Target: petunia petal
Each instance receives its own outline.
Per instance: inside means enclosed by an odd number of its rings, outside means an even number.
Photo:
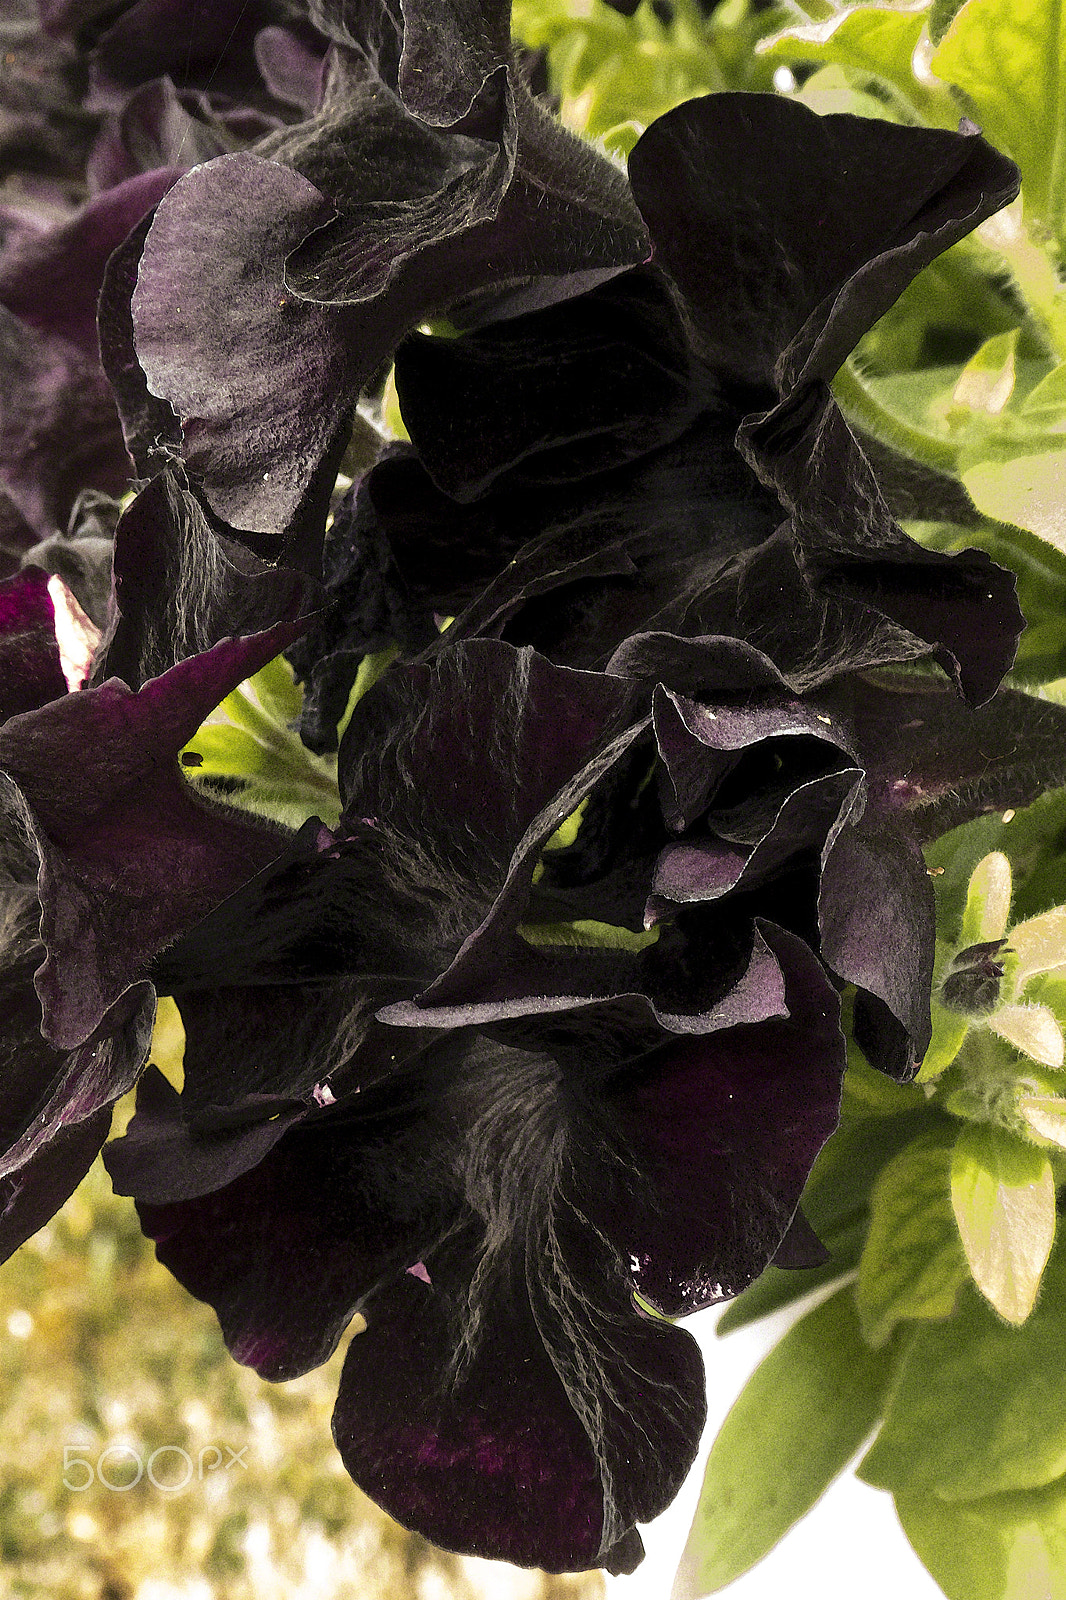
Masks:
[[[713,367],[768,390],[830,379],[858,338],[895,300],[918,270],[1012,198],[1018,183],[1017,169],[976,134],[956,134],[847,115],[817,116],[799,102],[779,95],[739,93],[693,99],[655,121],[629,156],[633,192],[655,240],[657,258],[678,283],[697,326],[700,349]]]
[[[288,836],[278,827],[197,798],[180,775],[176,755],[221,698],[292,639],[296,625],[280,624],[250,639],[225,641],[206,654],[181,663],[134,694],[118,679],[9,720],[0,731],[0,765],[24,795],[41,855],[42,938],[49,955],[37,978],[44,1010],[45,1036],[60,1049],[83,1045],[126,991],[137,986],[149,958],[277,854]]]
[[[790,1225],[814,1157],[836,1125],[845,1057],[837,996],[814,956],[798,938],[764,923],[760,930],[784,971],[787,1015],[668,1045],[610,1091],[632,1158],[626,1172],[640,1172],[646,1189],[630,1184],[622,1172],[591,1176],[581,1162],[583,1181],[597,1194],[593,1219],[623,1253],[638,1291],[667,1315],[681,1315],[737,1293],[754,1279],[778,1249]]]
[[[351,347],[376,338],[371,328],[354,327],[350,316],[288,297],[282,279],[284,258],[330,211],[321,193],[297,173],[249,154],[221,157],[186,175],[159,206],[145,244],[132,303],[137,355],[152,392],[168,401],[181,418],[187,463],[204,484],[213,508],[234,527],[277,537],[291,525],[352,410],[361,380],[387,352],[391,329],[355,354]],[[281,553],[276,544],[264,548],[264,555]]]
[[[31,568],[0,584],[0,723],[11,716],[34,709],[64,695],[66,688],[56,637],[54,611],[48,590],[48,576],[40,570]]]

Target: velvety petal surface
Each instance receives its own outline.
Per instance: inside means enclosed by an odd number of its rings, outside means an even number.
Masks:
[[[0,723],[11,716],[34,709],[65,694],[66,688],[55,631],[54,608],[48,592],[48,575],[38,569],[29,569],[0,584]]]
[[[382,330],[377,344],[370,325],[358,330],[346,314],[297,300],[286,292],[282,279],[284,258],[330,211],[322,194],[296,172],[248,153],[220,158],[186,175],[158,208],[144,247],[132,301],[137,356],[152,393],[167,400],[181,418],[185,458],[191,471],[202,480],[213,508],[234,527],[277,537],[290,526],[352,411],[361,381],[388,351],[389,330]],[[277,543],[263,554],[280,554]]]
[[[787,1014],[702,1037],[672,1042],[609,1089],[609,1103],[620,1118],[633,1166],[604,1176],[591,1214],[630,1264],[636,1289],[668,1316],[683,1315],[735,1294],[752,1281],[775,1254],[790,1225],[815,1156],[836,1126],[845,1058],[837,995],[815,957],[798,938],[764,923],[759,928],[784,972]],[[595,1150],[577,1165],[583,1188],[596,1193]]]
[[[338,1447],[354,1480],[403,1523],[448,1548],[558,1572],[603,1565],[613,1572],[630,1571],[643,1554],[633,1523],[650,1518],[672,1498],[695,1452],[704,1417],[702,1362],[690,1336],[639,1317],[600,1266],[588,1304],[578,1294],[588,1262],[577,1258],[583,1231],[567,1216],[539,1244],[556,1254],[546,1260],[527,1255],[527,1288],[516,1285],[511,1303],[503,1302],[472,1359],[449,1381],[453,1342],[448,1300],[462,1293],[454,1266],[439,1255],[429,1258],[429,1285],[407,1273],[367,1305],[367,1329],[349,1348],[333,1424]],[[403,1371],[403,1390],[397,1393],[396,1372]]]
[[[358,705],[340,746],[339,767],[344,818],[361,818],[389,839],[406,840],[427,854],[424,892],[450,899],[453,933],[448,937],[448,918],[441,919],[443,966],[473,958],[476,948],[518,917],[528,889],[537,851],[637,737],[645,720],[626,680],[559,669],[529,650],[518,651],[495,641],[461,641],[430,663],[392,672]]]
[[[862,333],[885,312],[919,269],[1015,196],[1018,170],[976,134],[957,134],[842,114],[819,117],[797,101],[777,95],[718,94],[687,102],[657,120],[639,140],[628,162],[633,193],[655,241],[656,258],[679,286],[696,324],[700,351],[713,368],[773,390],[831,377]]]
[[[90,361],[97,357],[96,304],[107,258],[135,225],[151,210],[180,176],[182,167],[169,167],[137,174],[90,201],[67,225],[46,233],[21,237],[15,247],[0,255],[0,304],[42,334],[62,338]]]
[[[129,477],[129,464],[110,392],[98,366],[64,340],[47,338],[0,306],[0,571],[8,573],[18,565],[24,551],[65,525],[79,491],[89,486],[111,493],[121,493]]]
[[[0,731],[0,765],[25,797],[41,856],[42,938],[49,956],[36,978],[44,1009],[46,1037],[59,1048],[74,1048],[89,1039],[111,1007],[139,980],[149,958],[274,857],[285,844],[284,829],[201,799],[183,782],[177,762],[178,752],[224,695],[267,661],[293,636],[294,625],[281,624],[249,639],[225,641],[206,654],[181,663],[134,694],[118,679],[9,720]]]
[[[124,511],[116,531],[114,555],[114,606],[110,627],[93,666],[95,682],[116,676],[135,689],[187,658],[198,655],[228,637],[248,635],[267,628],[279,618],[293,618],[299,610],[304,585],[297,573],[265,564],[242,545],[213,529],[179,465],[156,475]]]
[[[111,1125],[111,1107],[107,1107],[73,1126],[61,1128],[38,1152],[16,1171],[0,1178],[0,1263],[4,1262],[28,1239],[51,1219],[75,1190],[100,1152]]]
[[[661,280],[648,271],[624,273],[599,290],[551,308],[501,323],[486,331],[448,340],[411,335],[396,354],[396,385],[406,427],[435,486],[461,504],[482,496],[502,473],[542,485],[585,478],[645,454],[679,435],[701,406],[679,316]]]

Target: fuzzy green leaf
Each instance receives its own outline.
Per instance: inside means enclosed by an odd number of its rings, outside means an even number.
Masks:
[[[979,511],[995,520],[1025,529],[1039,536],[1060,551],[1066,552],[1066,496],[1062,490],[1066,479],[1066,445],[1066,441],[1053,447],[1038,448],[1027,454],[1010,454],[1004,459],[981,460],[962,471],[962,481]]]
[[[903,1356],[879,1436],[859,1468],[859,1477],[876,1486],[898,1491],[934,1493],[946,1500],[967,1500],[1046,1484],[1066,1473],[1066,1261],[1054,1254],[1044,1274],[1042,1293],[1028,1321],[1020,1329],[1003,1322],[974,1289],[963,1288],[954,1317],[916,1329]]]
[[[950,1174],[953,1139],[950,1130],[942,1129],[921,1136],[898,1153],[882,1172],[872,1192],[868,1241],[860,1262],[855,1297],[865,1339],[877,1349],[885,1345],[899,1321],[939,1319],[950,1315],[969,1271],[951,1209]]]
[[[758,54],[780,63],[815,62],[851,68],[889,85],[913,107],[928,111],[926,102],[935,98],[914,76],[911,63],[930,9],[930,0],[910,0],[905,4],[860,5],[842,10],[825,20],[788,28],[756,46]],[[944,117],[949,117],[951,106],[947,95],[941,90]],[[940,121],[934,113],[928,120]]]
[[[1001,938],[1006,932],[1010,910],[1012,887],[1010,861],[1001,851],[994,851],[985,856],[977,865],[970,880],[959,943],[963,948]]]
[[[889,1374],[888,1354],[870,1350],[862,1340],[850,1285],[846,1286],[794,1325],[760,1365],[731,1410],[711,1450],[699,1506],[675,1583],[674,1600],[688,1600],[718,1591],[760,1560],[817,1500],[850,1459],[876,1421]]]
[[[1012,156],[1021,168],[1026,209],[1057,229],[1061,221],[1066,137],[1063,99],[1066,52],[1066,9],[1059,0],[966,0],[930,61],[933,73],[962,90],[972,104],[986,138]]]
[[[990,1124],[973,1124],[963,1127],[951,1156],[951,1203],[974,1282],[1002,1317],[1016,1325],[1023,1323],[1031,1313],[1055,1235],[1055,1187],[1048,1155],[1000,1127]]]
[[[896,1509],[910,1542],[949,1600],[1066,1600],[1066,1482],[1060,1481],[1042,1488],[951,1505],[930,1495],[901,1494],[896,1497]]]

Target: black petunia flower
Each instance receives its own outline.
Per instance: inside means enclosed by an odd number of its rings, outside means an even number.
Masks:
[[[396,355],[397,388],[413,446],[395,446],[360,486],[334,528],[326,565],[339,600],[295,658],[311,685],[305,734],[319,748],[329,742],[352,659],[373,643],[383,615],[424,644],[434,614],[454,616],[457,632],[497,634],[574,666],[602,668],[625,638],[644,628],[736,636],[758,647],[797,683],[884,663],[931,658],[978,704],[993,692],[1011,661],[1022,624],[1010,576],[976,550],[949,557],[917,546],[895,523],[867,458],[834,402],[828,383],[850,349],[920,268],[1015,194],[1017,170],[975,134],[950,134],[846,116],[816,117],[799,104],[768,95],[722,94],[689,103],[659,119],[637,144],[630,161],[631,189],[652,237],[653,262],[567,302],[490,323],[455,339],[410,335]],[[386,576],[385,602],[372,603],[375,569]]]
[[[124,323],[124,365],[143,375],[116,385],[135,457],[149,461],[160,443],[158,419],[138,416],[142,388],[169,404],[168,448],[179,451],[215,515],[242,533],[258,552],[315,570],[320,556],[324,504],[348,439],[358,394],[409,328],[471,293],[539,273],[571,280],[569,292],[647,256],[647,236],[620,172],[562,129],[537,102],[511,56],[507,0],[467,8],[455,2],[384,8],[335,0],[318,0],[311,17],[329,45],[322,102],[309,119],[262,139],[251,153],[222,157],[188,174],[159,209],[122,303],[109,307],[105,322]]]
[[[601,946],[578,924],[568,945],[523,921],[548,838],[584,799],[646,747],[651,692],[621,677],[572,672],[495,641],[475,641],[390,676],[356,708],[340,763],[344,815],[335,835],[312,824],[269,866],[158,955],[141,941],[142,972],[177,999],[186,1028],[185,1081],[180,1099],[156,1075],[147,1080],[129,1134],[109,1155],[117,1188],[134,1194],[164,1264],[217,1310],[232,1351],[270,1377],[288,1377],[327,1358],[356,1309],[369,1325],[351,1347],[335,1421],[338,1445],[355,1480],[404,1522],[447,1546],[551,1568],[632,1567],[642,1548],[633,1528],[671,1500],[695,1454],[704,1414],[701,1364],[691,1339],[646,1315],[632,1295],[673,1315],[737,1292],[771,1257],[809,1259],[810,1238],[795,1210],[810,1162],[835,1123],[843,1056],[835,988],[802,939],[748,911]],[[109,898],[110,927],[138,928],[136,910]]]
[[[274,861],[169,945],[141,944],[142,973],[177,999],[187,1032],[182,1095],[151,1075],[128,1135],[109,1154],[116,1187],[135,1196],[161,1261],[217,1311],[233,1354],[276,1379],[325,1361],[356,1310],[367,1320],[347,1357],[334,1430],[352,1476],[400,1520],[447,1546],[560,1570],[598,1564],[627,1571],[641,1551],[633,1526],[667,1505],[694,1456],[703,1415],[701,1367],[687,1336],[648,1319],[639,1303],[676,1316],[737,1292],[769,1262],[809,1264],[818,1251],[796,1207],[810,1163],[835,1123],[843,1056],[836,990],[844,977],[869,993],[901,1071],[928,1035],[929,890],[916,842],[992,806],[1025,801],[1040,784],[1016,760],[1020,743],[1041,769],[1061,768],[1062,712],[1010,693],[978,712],[961,711],[950,691],[853,676],[801,697],[759,653],[734,640],[637,636],[605,675],[576,672],[496,641],[456,641],[431,663],[393,670],[357,706],[340,754],[343,817],[335,834],[311,822]],[[570,851],[545,848],[562,821],[586,807]],[[585,825],[600,844],[572,871]],[[139,925],[112,897],[107,915]]]
[[[1014,193],[1015,171],[978,138],[826,118],[770,97],[719,96],[678,109],[647,132],[624,179],[552,124],[514,64],[501,0],[381,8],[358,0],[315,0],[311,17],[328,54],[278,6],[241,7],[227,69],[243,80],[253,59],[308,117],[186,173],[108,258],[99,313],[103,353],[142,486],[118,523],[106,633],[88,689],[65,694],[41,576],[24,572],[0,591],[3,1058],[2,1244],[12,1248],[61,1203],[103,1139],[112,1104],[143,1072],[156,995],[176,998],[187,1035],[181,1094],[151,1070],[109,1166],[174,1275],[216,1309],[233,1354],[276,1379],[326,1360],[357,1311],[366,1319],[346,1358],[334,1430],[352,1477],[402,1521],[445,1546],[547,1567],[631,1569],[642,1553],[636,1526],[668,1505],[694,1457],[704,1416],[702,1368],[692,1339],[663,1321],[738,1292],[770,1262],[809,1264],[819,1250],[797,1207],[810,1166],[836,1120],[844,1056],[839,991],[851,983],[864,1042],[879,1066],[906,1077],[928,1042],[933,910],[919,843],[984,810],[1023,803],[1062,776],[1062,710],[997,688],[1021,626],[1009,578],[978,553],[945,559],[903,537],[827,387],[844,354],[921,266]],[[357,703],[339,749],[340,825],[289,829],[214,800],[183,777],[178,758],[221,697],[283,648],[296,646],[321,742],[347,702],[352,664],[380,634],[413,651]],[[445,306],[470,325],[457,340],[410,339],[396,366],[415,445],[382,461],[337,514],[328,555],[337,601],[309,632],[299,570],[319,569],[327,501],[360,389],[409,328]],[[98,81],[117,95],[168,63],[180,11],[166,0],[110,8],[54,1],[50,26],[96,28]],[[188,103],[156,93],[155,111],[191,116]]]

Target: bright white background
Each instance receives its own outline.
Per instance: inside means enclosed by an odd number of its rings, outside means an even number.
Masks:
[[[943,1594],[916,1557],[898,1523],[891,1497],[860,1482],[848,1471],[769,1556],[720,1594],[729,1600],[857,1600],[943,1600]],[[698,1461],[677,1500],[663,1516],[642,1531],[647,1551],[645,1563],[627,1578],[607,1578],[607,1600],[669,1600],[675,1572],[691,1526],[711,1441],[750,1374],[802,1309],[816,1302],[810,1300],[718,1340],[714,1331],[718,1310],[706,1311],[682,1325],[697,1338],[703,1352],[708,1374],[709,1419]]]

